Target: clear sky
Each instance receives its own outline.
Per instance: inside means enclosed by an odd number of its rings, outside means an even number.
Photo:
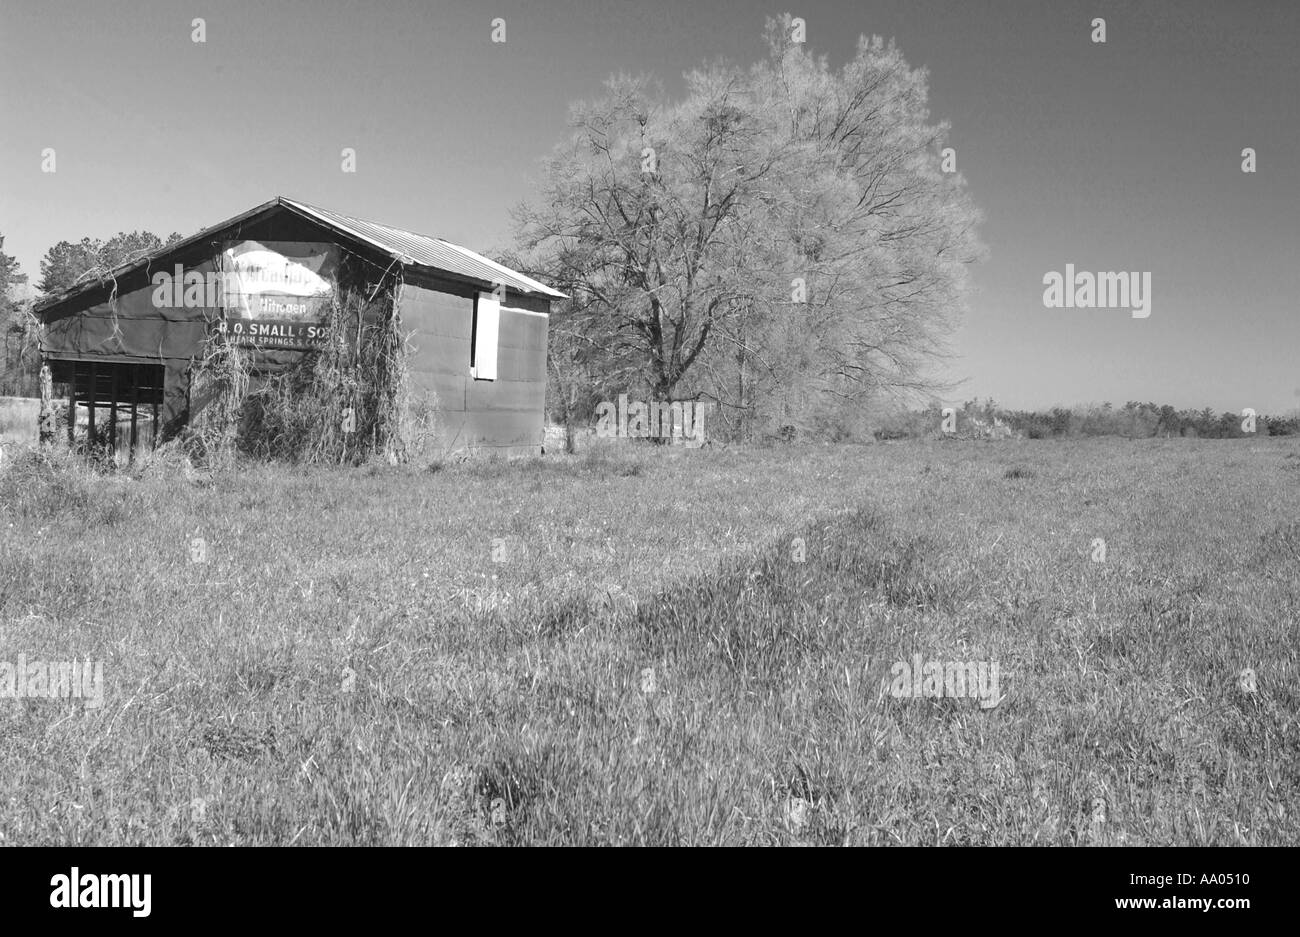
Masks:
[[[677,94],[683,70],[717,57],[746,63],[763,55],[763,17],[786,10],[807,20],[808,45],[837,65],[848,59],[861,32],[896,38],[910,62],[930,70],[932,118],[951,121],[958,164],[987,220],[981,232],[992,256],[976,271],[971,313],[955,337],[950,377],[969,379],[958,398],[991,396],[1015,408],[1131,399],[1277,414],[1300,406],[1300,0],[982,0],[869,0],[761,3],[661,0],[467,0],[463,2],[135,0],[0,0],[0,235],[32,280],[39,278],[39,259],[54,242],[136,229],[189,234],[281,194],[489,251],[509,243],[510,208],[526,195],[542,156],[564,135],[568,102],[597,95],[611,72],[655,73]],[[1152,277],[1151,316],[1137,320],[1123,309],[1045,309],[1043,276],[1070,263],[1079,271],[1147,271]],[[341,172],[342,148],[357,149],[357,173]],[[1106,44],[1090,41],[1094,16],[1106,18]],[[1258,172],[1241,173],[1243,147],[1257,152]],[[494,17],[506,19],[506,43],[489,41]],[[206,44],[191,42],[193,18],[206,19]],[[40,171],[45,147],[55,149],[57,172]]]

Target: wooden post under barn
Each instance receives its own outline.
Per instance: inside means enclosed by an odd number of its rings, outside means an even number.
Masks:
[[[87,399],[88,413],[88,438],[87,442],[88,452],[92,450],[95,438],[96,422],[97,380],[97,372],[96,363],[92,361],[89,368],[89,390]]]
[[[157,371],[153,369],[150,370],[151,377],[150,381],[151,385],[150,391],[152,403],[152,432],[151,449],[156,449],[158,444],[159,434],[159,428],[158,424],[159,414],[159,399],[161,396],[161,392],[159,388],[154,386],[157,375]]]
[[[140,382],[140,366],[136,364],[131,364],[132,390],[129,454],[128,461],[133,463],[136,451],[138,433],[137,424]]]
[[[121,365],[113,364],[110,376],[110,417],[109,436],[110,456],[116,465],[117,447],[117,440],[118,390],[118,373]]]
[[[75,445],[76,405],[77,373],[77,362],[72,362],[69,366],[70,377],[69,384],[68,411],[68,442],[70,451]]]

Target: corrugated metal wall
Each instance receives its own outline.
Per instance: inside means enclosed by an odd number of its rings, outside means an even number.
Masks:
[[[413,350],[409,364],[414,392],[431,391],[435,396],[441,445],[448,450],[466,448],[508,455],[539,454],[542,443],[546,378],[547,317],[510,307],[526,301],[511,294],[501,312],[498,346],[498,379],[491,381],[472,380],[469,376],[473,299],[407,283],[402,289],[400,309],[402,330],[413,334],[409,343]]]

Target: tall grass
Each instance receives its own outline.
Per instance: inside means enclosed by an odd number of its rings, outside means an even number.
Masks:
[[[114,482],[41,461],[0,477],[0,659],[104,659],[107,701],[99,710],[60,700],[0,700],[0,830],[7,843],[357,844],[368,843],[1283,844],[1299,839],[1300,697],[1294,626],[1300,609],[1300,478],[1294,441],[1096,441],[701,451],[674,458],[648,448],[572,458],[337,470],[246,465],[199,485],[167,472]],[[892,664],[912,658],[1000,661],[1002,701],[988,709],[969,699],[897,699],[884,688]],[[206,562],[193,562],[195,538],[206,544]]]

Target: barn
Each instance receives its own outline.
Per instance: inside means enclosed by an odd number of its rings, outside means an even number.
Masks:
[[[543,442],[548,318],[552,302],[565,296],[540,282],[446,240],[355,218],[286,197],[277,198],[41,300],[34,308],[42,324],[41,355],[68,406],[67,437],[75,443],[78,432],[107,442],[120,457],[175,436],[201,413],[205,403],[195,384],[196,369],[215,333],[245,351],[260,376],[284,370],[331,341],[330,300],[340,293],[389,296],[411,387],[436,412],[437,446],[445,453],[539,454]]]

